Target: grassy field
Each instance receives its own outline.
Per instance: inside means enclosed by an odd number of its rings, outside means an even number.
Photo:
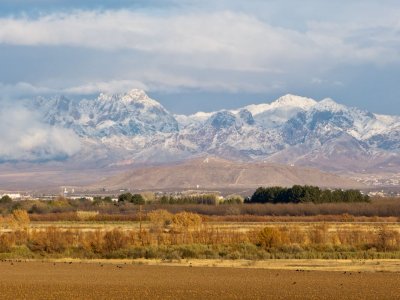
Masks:
[[[284,270],[237,268],[217,268],[178,266],[155,266],[132,264],[128,264],[60,262],[16,262],[2,261],[0,265],[0,287],[2,299],[158,299],[309,299],[388,299],[395,299],[400,298],[400,288],[398,284],[400,277],[399,273],[377,272],[308,271],[304,270]]]
[[[44,257],[49,258],[115,258],[136,259],[140,258],[153,259],[229,259],[233,260],[242,259],[254,260],[283,259],[400,259],[400,224],[396,222],[239,222],[206,221],[198,214],[183,212],[174,214],[161,210],[149,213],[147,221],[74,221],[30,222],[28,213],[21,210],[17,210],[5,217],[0,233],[0,258],[19,258],[23,259]]]
[[[361,230],[374,231],[383,226],[400,232],[400,223],[398,222],[387,221],[381,222],[378,221],[374,222],[349,222],[325,221],[327,222],[313,221],[305,222],[292,220],[291,222],[280,221],[268,222],[223,222],[207,221],[202,223],[209,228],[217,228],[220,230],[226,231],[235,230],[244,232],[257,229],[261,229],[267,226],[299,227],[304,230],[306,230],[325,223],[330,229],[331,231],[360,229]],[[139,229],[140,225],[138,221],[127,222],[109,221],[70,221],[38,222],[30,222],[30,229],[38,229],[38,230],[56,226],[56,227],[61,229],[80,230],[88,231],[101,229],[102,230],[108,230],[116,228],[127,230],[135,230]],[[145,221],[141,225],[143,229],[147,229],[152,226],[151,222]],[[7,230],[4,228],[0,228],[0,230]]]

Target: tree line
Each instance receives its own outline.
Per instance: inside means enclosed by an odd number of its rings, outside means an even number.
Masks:
[[[362,202],[370,202],[370,197],[362,194],[359,190],[349,189],[351,190],[345,190],[337,189],[333,190],[327,189],[323,190],[315,186],[304,186],[296,185],[290,188],[280,187],[261,187],[257,189],[251,197],[246,199],[244,203],[304,203],[308,202],[317,203],[328,203],[343,202],[347,203]]]

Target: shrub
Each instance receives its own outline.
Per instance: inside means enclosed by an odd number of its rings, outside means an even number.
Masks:
[[[114,229],[114,230],[108,232],[104,235],[104,239],[103,250],[106,252],[110,252],[125,248],[128,246],[128,241],[127,237],[122,231],[118,229]]]
[[[173,215],[166,210],[157,210],[149,212],[147,215],[148,219],[149,219],[153,226],[153,229],[157,229],[159,230],[163,228],[164,228],[172,223]]]
[[[13,211],[13,217],[15,220],[18,227],[26,228],[28,227],[30,223],[30,219],[28,213],[24,210],[18,209]]]
[[[0,251],[1,253],[5,253],[10,252],[15,245],[15,238],[14,234],[10,233],[4,233],[0,235]]]
[[[36,231],[31,233],[28,242],[28,246],[30,250],[35,251],[40,251],[50,253],[59,253],[63,252],[68,248],[72,246],[74,241],[74,234],[70,231],[62,231],[53,227],[49,227],[42,231]]]
[[[184,229],[188,230],[192,229],[197,228],[202,224],[202,219],[200,215],[194,213],[186,212],[182,212],[175,214],[172,219],[172,222],[175,229],[180,230]]]
[[[388,229],[386,226],[382,226],[379,230],[376,243],[376,248],[381,251],[383,251],[398,250],[400,245],[400,236],[398,232],[393,230]]]
[[[258,237],[258,245],[266,249],[274,248],[280,246],[287,241],[287,234],[275,227],[266,227],[261,231],[259,232]]]

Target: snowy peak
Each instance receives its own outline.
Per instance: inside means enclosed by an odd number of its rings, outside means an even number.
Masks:
[[[244,107],[248,110],[255,116],[264,113],[268,111],[273,111],[279,109],[286,109],[291,110],[295,109],[302,110],[306,110],[314,106],[318,102],[313,99],[289,94],[281,97],[269,104],[267,103],[251,105]]]
[[[279,98],[275,101],[271,103],[271,108],[283,107],[288,106],[296,107],[300,108],[305,109],[309,108],[313,106],[317,103],[316,101],[310,98],[303,97],[295,95],[289,94],[288,94]]]
[[[322,110],[326,111],[337,112],[347,110],[347,107],[343,105],[339,104],[332,99],[330,98],[325,98],[319,102],[318,101],[314,107],[314,108],[318,110]]]
[[[152,99],[146,94],[144,90],[137,89],[133,89],[129,91],[129,92],[121,94],[111,94],[101,93],[97,99],[98,101],[103,102],[116,102],[128,105],[136,103],[140,103],[145,105],[154,106],[159,106],[160,108],[161,104],[160,103]]]
[[[120,94],[109,94],[101,93],[96,99],[83,99],[79,101],[73,102],[63,96],[49,99],[41,98],[37,101],[36,107],[41,109],[44,120],[52,125],[56,124],[66,128],[71,128],[82,137],[99,138],[113,136],[132,136],[153,134],[158,132],[167,133],[177,132],[178,128],[178,124],[174,117],[159,103],[149,97],[143,90],[134,89],[126,93]]]

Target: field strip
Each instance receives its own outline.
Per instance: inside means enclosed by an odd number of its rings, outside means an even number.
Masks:
[[[312,259],[275,259],[258,261],[248,260],[195,259],[169,260],[153,259],[85,259],[64,258],[60,259],[26,260],[22,261],[40,261],[58,263],[77,263],[126,265],[130,264],[137,265],[173,266],[192,267],[212,267],[235,268],[265,269],[278,270],[295,270],[304,271],[308,270],[319,271],[377,272],[393,272],[400,273],[400,259],[385,259],[363,260],[334,260]]]

